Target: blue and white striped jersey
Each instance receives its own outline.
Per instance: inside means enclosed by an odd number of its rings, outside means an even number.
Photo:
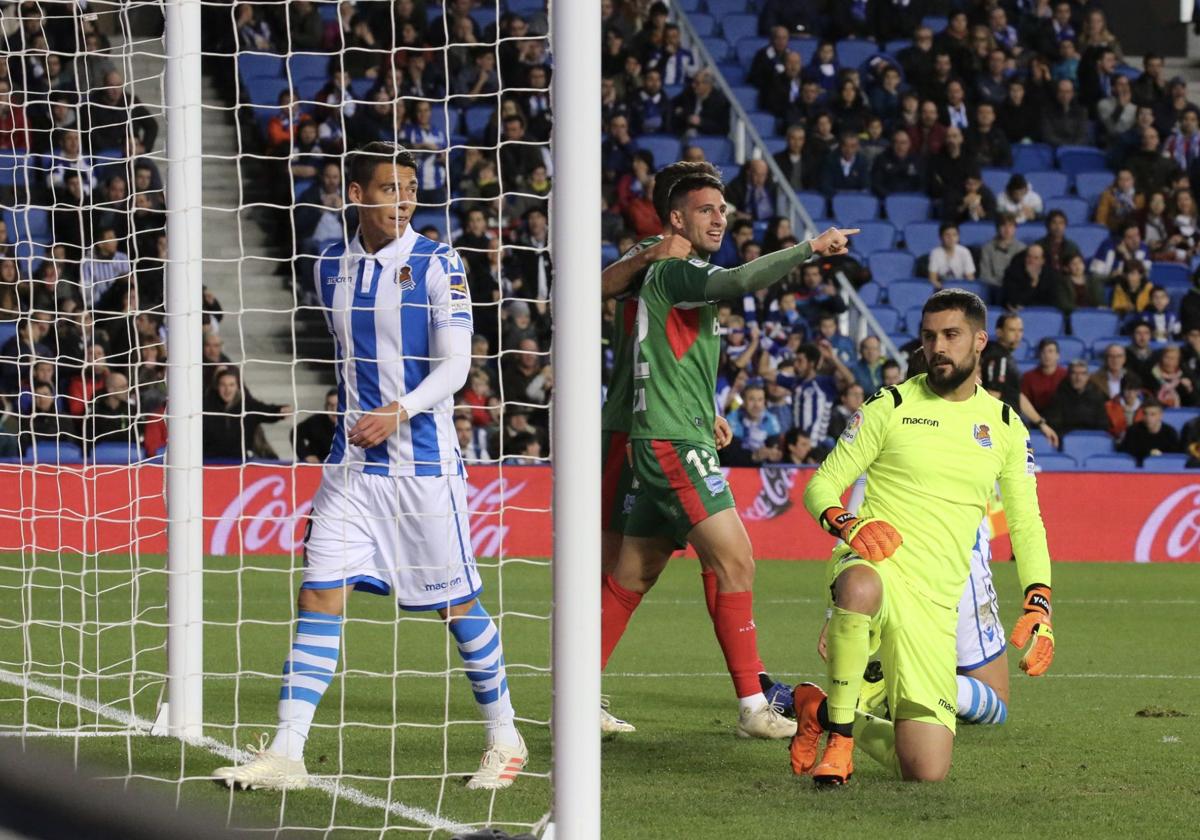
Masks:
[[[405,400],[443,359],[431,350],[441,330],[464,330],[467,347],[473,330],[471,305],[464,265],[454,249],[416,233],[410,225],[399,238],[370,255],[364,251],[357,231],[350,243],[337,243],[325,249],[315,268],[315,284],[324,308],[327,325],[335,341],[339,419],[327,464],[343,464],[366,473],[397,476],[432,476],[460,473],[461,461],[452,417],[453,391],[400,424],[390,439],[366,450],[348,443],[347,434],[364,412],[398,401],[407,408]]]

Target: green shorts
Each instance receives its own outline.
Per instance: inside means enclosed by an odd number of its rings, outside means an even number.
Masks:
[[[634,474],[627,452],[628,432],[604,430],[602,434],[602,531],[624,532],[626,516],[633,503]]]
[[[685,441],[643,440],[632,440],[633,465],[636,482],[632,506],[626,518],[625,535],[637,537],[670,536],[680,548],[687,544],[687,535],[696,525],[720,511],[734,507],[734,498],[722,471],[713,445]]]
[[[881,661],[892,718],[914,720],[943,725],[954,733],[956,724],[957,610],[933,603],[914,588],[908,578],[897,573],[893,558],[877,563],[862,558],[842,544],[835,551],[828,565],[827,578],[830,587],[841,572],[855,565],[869,566],[879,574],[883,584],[883,604],[870,623],[871,650]]]

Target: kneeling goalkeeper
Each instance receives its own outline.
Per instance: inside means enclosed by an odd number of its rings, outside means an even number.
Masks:
[[[1016,623],[1011,640],[1018,648],[1033,640],[1020,665],[1031,677],[1045,673],[1053,657],[1054,642],[1050,621],[1050,568],[1045,531],[1038,505],[1033,457],[1026,430],[1017,413],[976,385],[980,354],[987,342],[985,306],[975,294],[960,290],[943,290],[929,297],[923,309],[920,335],[930,372],[877,392],[852,418],[834,450],[809,482],[804,495],[805,507],[827,531],[843,540],[831,557],[827,575],[834,604],[827,634],[829,694],[812,685],[796,687],[797,733],[792,744],[792,767],[797,774],[812,773],[817,784],[844,784],[853,772],[852,752],[855,744],[906,780],[942,780],[950,768],[956,713],[956,608],[969,572],[972,544],[995,483],[999,480],[1025,595],[1025,615]],[[868,656],[877,651],[882,662],[893,723],[855,711]],[[864,471],[867,477],[866,499],[858,517],[842,508],[843,491]],[[821,762],[816,761],[820,735],[830,732]]]

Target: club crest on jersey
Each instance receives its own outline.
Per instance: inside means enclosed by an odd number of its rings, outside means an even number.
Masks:
[[[412,272],[410,266],[404,265],[398,269],[394,277],[394,282],[404,291],[408,291],[415,288],[415,282],[412,277]]]
[[[725,489],[726,483],[725,477],[720,474],[706,476],[704,480],[708,490],[713,497],[718,496]]]
[[[841,439],[848,443],[853,443],[863,422],[863,416],[861,410],[857,410],[848,422],[841,435]]]
[[[974,438],[979,445],[984,448],[992,448],[992,442],[989,425],[984,424],[975,424],[973,434]]]
[[[1034,450],[1031,446],[1027,445],[1027,451],[1026,468],[1027,474],[1031,475],[1036,473],[1037,469]]]

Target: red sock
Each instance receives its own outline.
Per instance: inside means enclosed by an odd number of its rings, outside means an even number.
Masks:
[[[710,569],[702,569],[701,574],[703,587],[707,609],[711,620],[716,621],[716,610],[718,587],[718,582],[716,573]]]
[[[630,618],[642,599],[642,594],[630,591],[620,586],[611,575],[603,575],[602,580],[601,602],[602,608],[602,636],[601,640],[602,670],[606,667],[608,659],[623,635]]]
[[[722,649],[738,698],[749,697],[762,691],[758,678],[761,668],[761,661],[758,656],[756,631],[752,611],[752,591],[730,593],[718,592],[716,596],[714,627],[719,644]]]

